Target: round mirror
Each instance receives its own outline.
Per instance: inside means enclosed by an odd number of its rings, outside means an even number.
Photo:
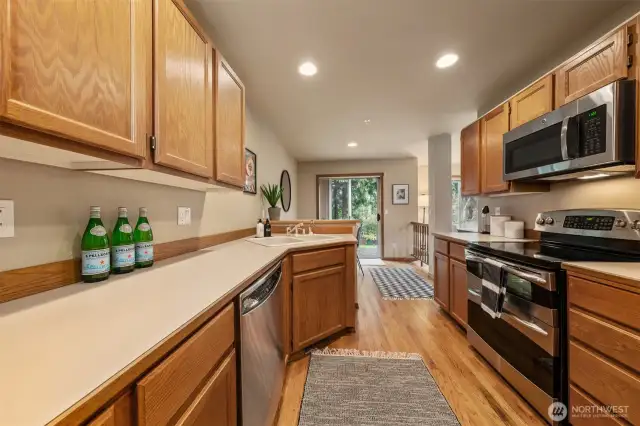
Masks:
[[[281,203],[284,211],[287,212],[289,211],[291,204],[291,183],[290,176],[287,170],[284,170],[281,175],[280,184],[282,190]]]

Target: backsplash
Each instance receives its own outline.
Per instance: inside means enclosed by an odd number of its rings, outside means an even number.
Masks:
[[[107,229],[112,230],[119,206],[127,207],[135,221],[139,207],[147,207],[156,243],[164,242],[252,227],[264,208],[261,195],[246,194],[241,191],[224,189],[207,193],[51,167],[0,159],[0,199],[15,200],[15,238],[0,239],[0,271],[8,270],[79,257],[81,235],[85,228],[91,205],[101,206],[103,221]],[[286,168],[291,176],[293,197],[290,212],[282,212],[282,218],[297,218],[296,205],[297,163],[280,145],[271,131],[253,119],[247,110],[246,146],[257,154],[258,186],[263,183],[279,183],[281,171]],[[188,226],[177,226],[177,206],[190,207],[192,224]]]
[[[525,220],[525,228],[532,229],[535,225],[536,214],[543,211],[553,210],[583,208],[609,208],[640,209],[640,181],[630,177],[589,181],[574,181],[552,184],[550,192],[531,195],[519,195],[493,198],[485,197],[479,197],[479,204],[480,208],[486,205],[490,206],[492,215],[496,206],[501,208],[501,214],[511,215],[516,220]]]

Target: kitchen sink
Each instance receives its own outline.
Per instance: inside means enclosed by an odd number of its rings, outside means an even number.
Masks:
[[[304,241],[302,239],[293,237],[285,236],[278,236],[274,237],[270,237],[260,238],[253,237],[245,239],[247,241],[264,246],[270,247],[283,246],[301,243]]]
[[[326,241],[338,239],[339,237],[328,235],[318,235],[314,234],[314,235],[283,236],[276,236],[261,238],[252,237],[244,239],[247,241],[264,246],[271,247],[285,246],[298,244],[308,242]]]

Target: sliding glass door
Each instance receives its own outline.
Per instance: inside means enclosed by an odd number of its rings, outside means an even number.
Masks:
[[[381,258],[380,203],[380,177],[332,177],[319,179],[318,195],[319,219],[348,220],[353,219],[360,220],[361,226],[358,253],[361,258]]]

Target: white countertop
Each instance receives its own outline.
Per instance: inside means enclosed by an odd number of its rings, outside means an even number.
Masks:
[[[534,239],[515,239],[503,237],[493,236],[486,234],[477,233],[471,232],[442,232],[434,231],[433,234],[436,237],[441,237],[450,239],[455,240],[462,243],[473,242],[520,242],[537,241]]]
[[[153,268],[111,278],[105,282],[94,284],[79,283],[29,297],[0,304],[0,426],[42,426],[69,408],[185,324],[291,248],[315,247],[338,242],[356,242],[352,235],[340,235],[336,240],[281,247],[266,247],[240,240],[213,247],[157,263]]]
[[[601,273],[628,280],[638,281],[638,286],[640,286],[640,263],[632,262],[627,263],[625,262],[563,262],[563,266],[575,267],[590,271]]]

